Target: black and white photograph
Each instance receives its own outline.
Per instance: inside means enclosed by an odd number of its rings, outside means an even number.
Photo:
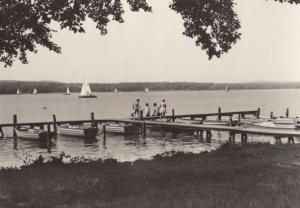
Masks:
[[[300,208],[300,0],[0,0],[0,208]]]

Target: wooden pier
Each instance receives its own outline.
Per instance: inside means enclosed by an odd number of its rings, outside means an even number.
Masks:
[[[238,118],[238,124],[241,124],[246,115],[251,115],[258,119],[260,116],[260,109],[249,111],[244,111],[222,112],[219,107],[217,113],[195,114],[183,114],[175,115],[175,110],[172,108],[172,115],[165,116],[164,118],[168,122],[160,122],[156,120],[162,118],[157,116],[144,118],[137,120],[125,118],[126,119],[95,119],[94,113],[91,113],[89,120],[73,120],[57,121],[56,115],[53,115],[52,121],[40,122],[26,122],[18,123],[17,119],[17,115],[13,115],[13,123],[0,124],[0,133],[3,138],[4,135],[3,128],[8,127],[13,127],[13,137],[16,137],[15,127],[20,126],[39,126],[42,130],[46,128],[50,136],[51,126],[54,133],[57,134],[57,125],[66,124],[70,124],[74,125],[76,124],[91,123],[93,127],[99,124],[110,122],[117,123],[122,123],[134,125],[141,129],[140,134],[146,137],[147,131],[147,127],[157,127],[161,129],[164,134],[164,129],[178,129],[192,131],[197,138],[203,137],[203,132],[206,132],[207,139],[210,139],[212,135],[211,131],[228,132],[229,137],[229,141],[235,142],[236,135],[240,135],[241,141],[243,143],[247,143],[248,135],[258,135],[271,136],[275,138],[277,142],[281,142],[281,138],[287,137],[289,142],[294,142],[293,137],[300,137],[300,132],[289,130],[264,129],[252,128],[245,128],[239,125],[235,126],[229,125],[229,126],[201,124],[185,123],[176,122],[176,119],[188,118],[192,120],[199,118],[203,121],[206,121],[208,117],[216,117],[216,120],[221,121],[224,116],[229,117],[230,124],[232,124],[232,116],[236,115]],[[106,128],[104,124],[103,129],[103,138],[106,139]],[[287,109],[286,116],[288,117],[289,112]],[[274,116],[272,112],[271,117]]]

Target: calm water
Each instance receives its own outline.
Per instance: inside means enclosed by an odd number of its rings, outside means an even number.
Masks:
[[[77,94],[73,94],[69,96],[65,96],[61,94],[39,94],[35,96],[31,95],[0,95],[0,123],[11,123],[13,114],[17,113],[19,122],[32,121],[42,121],[51,120],[53,114],[56,114],[57,120],[90,119],[90,112],[94,112],[97,119],[104,118],[125,118],[129,116],[131,112],[131,106],[136,98],[140,98],[142,103],[149,102],[149,103],[158,102],[163,98],[167,100],[169,114],[173,107],[178,114],[185,113],[203,113],[216,112],[218,107],[222,107],[222,111],[253,110],[260,106],[262,115],[268,116],[271,110],[275,116],[285,115],[285,109],[289,107],[291,116],[295,116],[300,115],[300,90],[235,90],[230,92],[220,91],[185,91],[151,92],[147,93],[141,92],[97,93],[98,98],[94,99],[79,99]],[[81,139],[60,136],[51,143],[51,152],[42,144],[30,141],[19,140],[16,142],[10,138],[12,130],[8,128],[3,130],[7,137],[0,140],[0,166],[13,166],[22,164],[22,160],[26,157],[35,157],[40,154],[47,156],[56,155],[63,151],[72,156],[88,156],[98,158],[115,158],[121,161],[131,161],[141,158],[148,159],[157,154],[172,150],[198,152],[214,149],[227,140],[228,135],[225,133],[219,133],[215,132],[211,143],[202,142],[191,136],[183,135],[175,136],[169,133],[164,138],[158,133],[154,133],[148,134],[146,140],[138,136],[127,138],[120,136],[108,135],[105,144],[101,135],[94,141],[85,141]],[[273,141],[272,138],[253,136],[250,140],[258,140]]]

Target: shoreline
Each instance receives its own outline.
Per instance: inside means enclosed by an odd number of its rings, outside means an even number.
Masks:
[[[207,89],[191,90],[187,89],[179,90],[152,90],[148,92],[142,91],[143,90],[131,91],[123,91],[121,90],[116,93],[112,91],[93,91],[94,94],[113,94],[132,93],[142,93],[149,94],[153,93],[180,92],[220,92],[229,93],[233,91],[261,91],[259,90],[266,91],[280,90],[285,91],[295,91],[300,90],[300,88],[258,88],[252,89],[248,88],[250,89],[232,89],[228,92],[222,89]],[[31,95],[29,96],[48,95],[59,95],[66,96],[63,91],[56,92],[54,91],[52,92],[40,92],[35,95],[29,92],[26,92],[19,95],[14,92],[10,93],[0,93],[0,96],[24,96]],[[72,91],[68,97],[77,96],[77,97],[80,95],[80,91]]]
[[[114,92],[115,88],[119,92],[145,92],[148,88],[150,92],[153,91],[203,91],[201,90],[213,91],[220,90],[220,91],[243,90],[251,90],[274,89],[300,89],[300,82],[290,82],[253,82],[231,83],[221,82],[217,83],[211,82],[131,82],[109,83],[96,83],[90,82],[90,86],[93,92]],[[12,80],[10,81],[0,80],[0,94],[16,94],[18,88],[23,93],[32,93],[35,87],[39,93],[65,93],[68,87],[71,93],[81,91],[82,83],[69,83],[53,81],[22,81]]]
[[[288,144],[274,145],[257,143],[259,144],[249,144],[243,147],[226,144],[214,151],[197,154],[187,153],[169,153],[155,156],[153,160],[140,160],[122,163],[112,159],[84,162],[73,158],[73,163],[67,164],[62,163],[60,158],[53,158],[53,162],[43,163],[39,160],[34,164],[17,169],[9,168],[0,170],[0,207],[67,207],[189,207],[296,207],[300,207],[300,200],[299,196],[300,190],[300,144]]]

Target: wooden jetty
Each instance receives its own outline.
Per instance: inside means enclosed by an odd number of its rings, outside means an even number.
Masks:
[[[276,140],[276,141],[280,142],[282,138],[287,137],[289,142],[294,142],[293,138],[297,136],[298,137],[300,136],[300,132],[294,131],[291,130],[287,131],[272,129],[245,128],[239,125],[235,126],[229,125],[231,126],[210,125],[204,124],[183,123],[173,122],[179,118],[189,118],[192,120],[199,118],[205,120],[209,117],[216,117],[220,121],[225,115],[230,117],[229,121],[232,123],[232,116],[237,115],[238,117],[238,124],[242,123],[242,119],[245,119],[245,115],[251,115],[258,119],[260,118],[260,107],[256,110],[248,111],[244,111],[222,112],[219,107],[217,113],[195,114],[183,114],[175,115],[175,111],[176,110],[172,109],[172,114],[164,117],[169,122],[159,122],[155,120],[161,118],[157,116],[153,117],[142,118],[142,120],[137,120],[125,118],[126,119],[95,119],[94,113],[91,113],[89,120],[75,120],[57,121],[55,115],[53,115],[53,120],[45,122],[29,122],[17,123],[17,115],[13,115],[13,123],[0,124],[0,133],[2,137],[4,136],[3,131],[3,127],[13,127],[13,136],[16,138],[15,127],[20,126],[37,126],[44,130],[44,126],[47,126],[47,131],[50,132],[51,130],[50,126],[52,125],[52,128],[55,133],[57,132],[57,125],[66,124],[66,123],[73,124],[91,123],[94,126],[104,123],[108,122],[121,123],[131,124],[136,126],[141,129],[140,134],[146,137],[147,130],[147,126],[154,126],[162,128],[163,133],[165,128],[179,129],[184,129],[189,130],[194,132],[197,137],[203,137],[203,132],[206,132],[207,139],[210,139],[212,135],[211,131],[221,131],[229,133],[229,141],[235,142],[235,135],[241,135],[241,139],[242,143],[247,143],[248,135],[258,135],[273,136]],[[106,138],[106,129],[104,124],[103,129],[103,137]],[[288,118],[288,109],[286,115]]]

